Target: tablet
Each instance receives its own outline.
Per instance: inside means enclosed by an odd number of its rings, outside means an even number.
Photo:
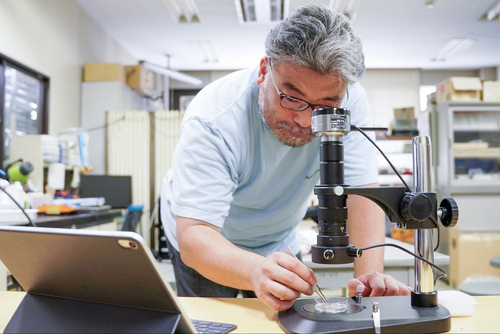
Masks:
[[[80,302],[90,305],[109,305],[119,309],[161,312],[156,314],[175,314],[175,332],[186,333],[194,333],[196,330],[179,303],[174,291],[161,275],[158,269],[158,264],[142,237],[134,232],[65,229],[16,226],[0,226],[0,258],[25,291],[28,298],[37,298],[39,304],[46,299],[57,302],[58,308],[63,306],[58,300]],[[43,313],[53,306],[43,306],[43,312],[35,311],[34,318],[38,312],[40,317],[52,316]],[[58,313],[67,312],[68,308],[64,307]],[[31,302],[30,311],[36,305]],[[17,310],[16,313],[28,313]]]

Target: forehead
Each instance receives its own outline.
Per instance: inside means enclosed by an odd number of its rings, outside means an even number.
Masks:
[[[277,80],[281,84],[289,87],[292,86],[296,88],[305,95],[315,96],[319,94],[323,97],[333,97],[336,95],[343,95],[347,86],[343,81],[338,74],[334,73],[321,74],[307,67],[293,64],[291,63],[273,63],[273,69],[278,76]]]

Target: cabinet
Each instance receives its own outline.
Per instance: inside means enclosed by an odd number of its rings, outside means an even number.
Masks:
[[[469,275],[480,275],[499,274],[489,264],[490,257],[499,255],[498,241],[500,236],[500,222],[497,209],[500,198],[500,103],[490,103],[482,102],[470,103],[448,102],[436,106],[436,115],[430,120],[438,124],[430,127],[436,129],[433,140],[437,149],[436,159],[437,187],[439,197],[450,196],[456,200],[459,208],[459,219],[456,227],[452,229],[442,229],[443,235],[449,235],[447,249],[450,255],[450,283],[456,287]]]
[[[412,177],[412,170],[413,166],[412,157],[412,136],[391,136],[385,137],[377,137],[377,144],[385,154],[401,175],[407,184],[411,187],[413,182]],[[392,186],[396,185],[398,186],[403,185],[401,181],[381,154],[378,154],[378,161],[379,175],[378,179],[381,186]]]
[[[500,195],[500,103],[466,103],[448,102],[437,106],[438,135],[437,176],[438,190],[446,194],[456,193],[469,194],[483,194],[487,193]]]

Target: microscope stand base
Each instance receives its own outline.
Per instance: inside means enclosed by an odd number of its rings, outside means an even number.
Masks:
[[[412,307],[410,296],[397,296],[393,297],[363,297],[360,304],[349,298],[347,311],[343,313],[331,314],[312,313],[304,308],[308,304],[315,303],[314,299],[298,299],[290,310],[278,312],[278,323],[288,333],[375,333],[374,322],[372,316],[372,302],[379,302],[381,333],[439,333],[448,332],[451,327],[451,317],[449,311],[441,305],[426,308]]]

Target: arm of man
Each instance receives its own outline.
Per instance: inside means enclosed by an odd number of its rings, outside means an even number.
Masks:
[[[350,280],[348,284],[349,292],[349,296],[355,296],[357,286],[361,284],[364,285],[363,296],[381,296],[410,295],[411,288],[398,281],[391,276],[383,274],[384,266],[384,248],[380,247],[365,251],[361,257],[355,259],[355,278]],[[385,242],[385,214],[381,208],[372,201],[361,196],[353,195],[348,197],[348,229],[350,236],[350,242],[357,247],[364,247]],[[377,186],[377,184],[369,184],[368,187]]]
[[[317,280],[312,270],[293,257],[283,252],[276,252],[266,258],[260,255],[242,249],[234,245],[221,234],[221,229],[210,224],[201,221],[183,217],[177,217],[177,234],[181,257],[183,262],[197,271],[206,278],[219,284],[238,289],[253,290],[259,299],[276,311],[289,309],[301,293],[312,295],[313,291],[311,285],[316,284]]]

